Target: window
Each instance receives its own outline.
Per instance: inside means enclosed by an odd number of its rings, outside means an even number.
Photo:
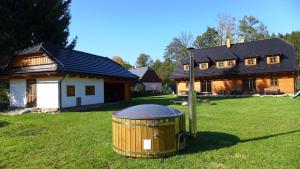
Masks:
[[[217,61],[217,62],[216,65],[217,63],[217,68],[230,68],[235,66],[236,64],[236,60],[229,60],[225,61]]]
[[[85,89],[85,95],[88,96],[95,95],[95,86],[86,86]]]
[[[201,92],[211,92],[211,81],[203,80],[205,81],[201,81]]]
[[[217,67],[219,68],[223,68],[224,66],[224,61],[220,61],[218,62],[217,63]]]
[[[233,67],[235,65],[235,61],[234,60],[230,60],[228,61],[227,62],[227,67]]]
[[[243,91],[246,92],[251,92],[251,93],[256,91],[256,79],[247,79],[243,80]]]
[[[190,85],[189,82],[186,82],[186,88],[189,88]]]
[[[278,78],[272,78],[271,81],[271,86],[278,86]]]
[[[67,88],[67,96],[70,97],[75,96],[75,86],[71,85],[68,85]]]
[[[247,66],[256,65],[256,58],[249,58],[245,59],[245,65]]]
[[[201,70],[208,69],[208,63],[201,63],[200,62],[199,67]]]
[[[267,59],[267,64],[276,64],[280,63],[280,56],[278,55],[276,56],[268,56]]]
[[[248,63],[247,61],[248,65],[253,65],[254,63],[253,59],[248,59]]]
[[[189,71],[189,65],[184,65],[184,71]]]

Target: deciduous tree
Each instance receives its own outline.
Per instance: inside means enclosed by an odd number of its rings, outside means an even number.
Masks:
[[[223,13],[219,13],[217,17],[217,25],[218,25],[216,30],[217,30],[219,37],[219,43],[220,45],[224,45],[226,41],[227,38],[234,40],[235,34],[236,25],[235,23],[236,19],[230,15]]]
[[[139,68],[140,67],[150,66],[153,61],[152,60],[150,56],[150,55],[142,53],[142,55],[141,53],[137,59],[136,64]]]
[[[166,46],[164,57],[167,61],[167,59],[177,62],[182,58],[188,56],[187,46],[188,47],[192,46],[193,41],[193,37],[191,33],[183,32],[182,32],[180,36],[173,38],[173,39],[167,47]]]
[[[126,69],[129,69],[133,67],[127,62],[123,60],[121,56],[114,56],[113,55],[112,60],[119,64]]]

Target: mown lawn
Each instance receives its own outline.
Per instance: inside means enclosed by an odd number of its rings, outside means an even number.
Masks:
[[[300,99],[291,100],[287,97],[251,97],[247,98],[220,98],[212,99],[211,104],[198,105],[198,124],[199,136],[193,140],[189,140],[189,147],[176,155],[167,158],[155,159],[137,159],[120,156],[112,151],[112,145],[111,112],[129,106],[128,104],[121,104],[84,112],[68,112],[56,115],[44,114],[30,114],[11,117],[0,115],[0,168],[140,168],[144,169],[149,168],[245,168],[300,168]],[[167,105],[172,96],[160,96],[156,97],[148,97],[135,99],[130,105],[145,103],[155,103]],[[187,112],[188,106],[171,106]]]

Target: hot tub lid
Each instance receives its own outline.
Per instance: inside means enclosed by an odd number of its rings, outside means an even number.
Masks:
[[[119,118],[132,119],[141,119],[139,120],[148,119],[158,119],[174,117],[180,116],[184,114],[183,112],[164,106],[153,104],[142,104],[144,105],[139,105],[130,107],[117,112],[115,112],[113,113],[113,117]]]

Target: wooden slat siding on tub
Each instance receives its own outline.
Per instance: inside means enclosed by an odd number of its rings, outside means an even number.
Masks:
[[[147,151],[149,152],[153,152],[153,144],[154,146],[153,141],[154,141],[153,138],[153,131],[154,127],[147,127],[147,138],[151,140],[151,149]],[[153,122],[153,120],[147,120],[147,124],[152,124]]]
[[[145,126],[141,126],[142,130],[141,136],[142,134],[142,141],[141,139],[142,143],[142,152],[145,153],[147,153],[147,150],[144,149],[144,140],[147,139],[147,128]],[[145,156],[147,155],[143,154],[142,157],[147,157]],[[143,123],[146,121],[142,120],[140,121]]]
[[[166,133],[165,128],[167,126],[160,126],[158,127],[159,129],[159,133],[160,137],[159,142],[160,147],[159,150],[161,152],[165,151],[165,137]],[[162,120],[160,120],[160,124],[164,123],[164,121]]]
[[[131,150],[129,151],[134,152],[136,152],[136,137],[135,139],[136,135],[136,126],[131,126]],[[133,125],[135,122],[135,120],[130,120]],[[134,153],[133,157],[137,156],[135,154]]]
[[[142,152],[142,130],[141,126],[136,126],[136,142],[137,140],[136,145],[136,152]],[[136,120],[137,125],[138,124],[141,123],[141,120]],[[138,154],[135,156],[140,157],[141,157],[141,154]]]
[[[130,152],[132,152],[131,145],[131,127],[133,126],[127,125],[126,126],[126,150]],[[130,123],[130,120],[126,119],[126,123]],[[129,155],[131,154],[126,154]]]
[[[121,128],[119,132],[120,138],[120,147],[117,148],[125,149],[124,148],[125,141],[124,138],[125,138],[123,128],[124,130],[124,125],[120,125],[120,129]],[[123,121],[123,119],[120,119],[121,124]],[[122,153],[123,155],[123,152]]]
[[[158,150],[159,146],[159,141],[160,137],[159,136],[159,128],[158,127],[154,127],[153,130],[153,146],[154,144],[153,148],[153,152],[159,152],[159,148]],[[158,124],[158,121],[160,120],[154,120],[152,121]],[[154,136],[155,134],[155,138]]]

